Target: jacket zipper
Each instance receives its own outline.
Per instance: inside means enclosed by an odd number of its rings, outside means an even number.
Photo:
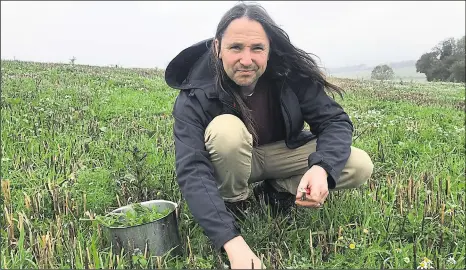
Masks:
[[[240,115],[240,112],[235,108],[229,104],[223,101],[220,102],[225,105],[231,109],[238,115]]]
[[[288,136],[290,136],[292,131],[292,124],[288,109],[287,108],[282,99],[281,102],[281,103],[284,108],[288,119],[289,127],[290,128]]]
[[[282,97],[283,93],[283,83],[280,92],[280,102],[284,109],[285,109],[286,115],[288,119],[289,129],[289,134],[286,135],[291,136],[292,130],[292,123],[290,115],[287,107],[283,101]]]

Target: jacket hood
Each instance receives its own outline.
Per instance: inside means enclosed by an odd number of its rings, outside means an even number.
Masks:
[[[209,38],[192,45],[182,51],[170,61],[165,71],[165,80],[169,87],[181,90],[195,88],[202,88],[214,84],[214,79],[212,71],[210,68],[210,57],[209,53],[212,44],[213,38]]]

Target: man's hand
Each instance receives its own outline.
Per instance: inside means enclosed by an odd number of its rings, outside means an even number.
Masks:
[[[321,167],[317,165],[314,165],[304,174],[301,180],[297,190],[296,197],[296,204],[300,206],[318,208],[322,206],[328,194],[327,172]],[[303,192],[306,192],[306,199],[302,201]]]
[[[229,241],[223,246],[228,256],[230,263],[231,269],[265,269],[260,260],[253,252],[241,236],[237,236]]]

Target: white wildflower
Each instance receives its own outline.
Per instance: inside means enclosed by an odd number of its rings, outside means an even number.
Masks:
[[[447,263],[450,264],[456,265],[454,264],[456,264],[456,260],[452,257],[450,257],[447,259]]]

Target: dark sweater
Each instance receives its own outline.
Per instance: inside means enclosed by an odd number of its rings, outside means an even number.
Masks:
[[[263,145],[285,139],[286,133],[280,103],[278,92],[274,89],[271,88],[271,84],[262,79],[260,79],[252,96],[246,98],[245,102],[251,111],[254,120],[256,125],[256,131],[258,135],[258,145]]]

